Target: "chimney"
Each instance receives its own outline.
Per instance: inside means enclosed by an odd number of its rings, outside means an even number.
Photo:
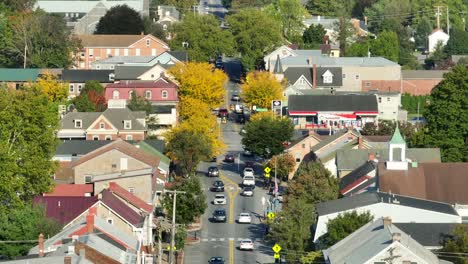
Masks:
[[[86,217],[86,229],[88,234],[93,233],[94,229],[94,223],[95,217],[97,210],[97,208],[95,207],[91,207],[89,210],[88,215]]]
[[[71,264],[72,262],[72,257],[70,256],[65,256],[64,259],[64,264]]]
[[[44,255],[44,235],[41,233],[39,236],[38,241],[39,257],[43,257]]]
[[[392,240],[393,242],[397,241],[400,242],[401,240],[401,233],[393,233],[392,236]]]
[[[375,154],[373,153],[369,153],[368,156],[368,161],[372,161],[376,159]]]
[[[313,78],[312,76],[313,80],[313,89],[316,89],[316,85],[317,75],[316,77],[317,73],[316,68],[316,64],[313,64]]]
[[[363,137],[361,136],[359,137],[358,138],[358,149],[363,149]]]
[[[367,16],[364,16],[364,23],[367,27],[368,23],[368,20]]]
[[[384,227],[388,227],[392,225],[392,221],[390,217],[384,217],[383,219],[383,223]]]

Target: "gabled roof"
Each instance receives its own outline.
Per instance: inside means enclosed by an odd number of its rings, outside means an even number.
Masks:
[[[180,62],[188,62],[188,52],[186,51],[166,51]]]
[[[76,70],[64,69],[62,72],[61,78],[63,81],[74,82],[83,82],[83,83],[87,81],[97,81],[103,83],[111,83],[115,82],[110,80],[110,75],[114,73],[114,70]]]
[[[53,196],[72,197],[83,197],[87,195],[85,194],[92,194],[94,189],[92,184],[57,184],[52,192],[48,193],[44,193],[44,196]]]
[[[34,204],[45,204],[46,213],[46,217],[55,219],[62,224],[66,224],[81,214],[98,201],[97,196],[85,197],[47,196],[36,196],[33,201]]]
[[[160,78],[154,81],[127,81],[119,83],[115,83],[107,85],[105,89],[126,88],[134,89],[141,88],[178,88],[178,87],[175,83],[170,80],[166,78]]]
[[[394,194],[391,194],[383,192],[367,192],[365,193],[357,194],[355,195],[325,202],[319,203],[316,208],[319,216],[327,215],[333,213],[337,213],[349,210],[357,209],[357,208],[380,203],[395,204],[401,206],[405,206],[447,214],[458,215],[453,206],[447,203],[427,200]]]
[[[154,67],[155,66],[132,66],[122,65],[118,65],[116,66],[115,67],[115,79],[118,80],[138,80],[138,77],[145,73]]]
[[[370,178],[366,179],[365,180],[366,176],[369,176],[369,173],[377,169],[377,165],[378,164],[373,161],[368,161],[350,173],[341,178],[339,183],[340,189],[340,193],[343,195],[347,195],[351,188],[357,187],[356,185],[362,184],[364,182],[362,181],[370,180]],[[373,174],[372,178],[376,176],[374,175]],[[365,184],[366,187],[369,184]]]
[[[84,155],[105,145],[111,143],[111,141],[99,140],[64,140],[58,145],[55,155],[58,156],[80,156]]]
[[[102,191],[102,197],[101,201],[116,213],[134,226],[137,227],[141,227],[143,224],[144,216],[140,215],[114,195],[110,190],[106,189]]]
[[[317,144],[313,146],[311,150],[315,152],[326,146],[334,141],[347,133],[348,133],[349,130],[346,128],[341,130],[340,130],[332,135],[328,136],[324,138]]]
[[[8,81],[15,82],[29,82],[29,81],[33,82],[37,80],[39,76],[39,69],[34,69],[30,68],[24,69],[4,68],[0,68],[0,83],[1,81],[10,82]]]
[[[424,246],[434,248],[438,247],[442,247],[444,241],[446,237],[450,235],[455,227],[460,224],[450,223],[394,223],[396,226],[409,235],[419,243]]]
[[[382,57],[334,57],[314,56],[310,57],[310,56],[291,56],[280,59],[282,60],[283,67],[288,66],[311,67],[311,65],[316,64],[318,68],[319,66],[342,67],[350,66],[355,67],[400,67],[398,64]],[[310,58],[313,60],[310,62]]]
[[[377,99],[375,95],[360,95],[348,94],[346,95],[290,95],[288,101],[289,112],[299,111],[320,111],[325,112],[329,111],[352,112],[378,112]]]
[[[132,111],[127,108],[109,108],[102,112],[71,112],[67,113],[61,121],[61,129],[78,129],[87,130],[102,114],[115,128],[120,130],[124,130],[124,124],[124,120],[132,120],[132,125],[131,129],[125,129],[125,130],[129,131],[142,130],[146,130],[146,127],[141,124],[137,119],[145,119],[146,113],[142,111]],[[75,120],[82,120],[82,128],[75,128]]]
[[[87,161],[99,156],[109,151],[113,150],[117,150],[144,163],[149,165],[154,168],[158,166],[160,158],[150,154],[120,139],[117,139],[111,143],[104,146],[85,155],[79,159],[71,163],[72,168],[84,163]]]
[[[366,263],[386,249],[393,243],[398,243],[412,253],[420,260],[424,260],[429,264],[439,264],[439,260],[432,252],[425,248],[393,224],[385,224],[384,218],[380,218],[363,226],[333,246],[323,251],[325,259],[328,263],[336,264],[340,263],[353,264],[359,264]],[[394,241],[393,235],[398,233],[400,236],[399,241]]]
[[[61,121],[60,120],[61,129],[81,129],[79,128],[75,128],[75,120],[81,120],[82,122],[82,130],[86,130],[102,113],[103,112],[70,112],[65,115]]]
[[[283,73],[283,70],[280,58],[280,57],[279,53],[277,56],[277,60],[276,60],[274,68],[273,73],[279,74]]]
[[[302,76],[312,85],[313,79],[312,81],[313,75],[313,68],[309,67],[288,67],[284,72],[284,77],[292,84],[296,83],[298,79]]]
[[[122,199],[126,201],[136,207],[146,212],[147,213],[151,214],[153,210],[153,207],[125,189],[123,188],[115,182],[110,182],[109,185],[109,191],[118,196]]]
[[[317,76],[316,80],[316,84],[318,87],[325,86],[342,86],[342,68],[340,67],[317,67],[316,70]],[[333,76],[332,79],[332,83],[324,83],[324,79],[323,76],[326,72],[330,72]]]
[[[156,56],[112,56],[114,57],[109,57],[105,59],[97,61],[92,62],[92,64],[135,64],[142,63],[140,64],[148,63],[156,59],[158,57]]]
[[[449,70],[402,70],[402,76],[403,80],[420,79],[438,79],[442,80],[444,74],[450,72]]]
[[[158,39],[151,35],[111,35],[98,34],[94,35],[76,35],[81,41],[83,47],[128,47],[142,39],[148,36],[152,37],[157,41],[166,46],[168,46],[166,43]]]

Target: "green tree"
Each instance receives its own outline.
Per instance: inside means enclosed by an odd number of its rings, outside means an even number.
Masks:
[[[290,140],[293,134],[294,127],[292,121],[288,119],[279,119],[272,117],[266,116],[257,120],[252,120],[243,127],[247,131],[242,139],[242,144],[248,149],[256,153],[265,157],[269,157],[280,154],[284,151],[284,147],[283,143]]]
[[[432,90],[430,97],[430,104],[428,105],[424,114],[427,120],[427,145],[441,148],[442,162],[451,162],[468,161],[468,68],[461,66],[455,66],[452,71],[444,75],[444,79]]]
[[[12,11],[15,12],[32,10],[33,7],[36,2],[36,0],[2,0],[2,4],[3,4],[7,7]]]
[[[55,172],[55,162],[51,160],[59,143],[54,134],[58,128],[59,121],[56,106],[49,100],[47,95],[35,87],[18,90],[0,89],[0,201],[0,209],[15,207],[28,202],[38,194],[50,191],[53,183],[51,175]]]
[[[101,17],[96,27],[95,34],[135,34],[141,34],[141,32],[144,32],[144,24],[142,19],[139,13],[133,9],[126,5],[119,5],[113,7],[109,9],[103,17]]]
[[[432,24],[427,16],[423,16],[421,20],[416,27],[415,36],[414,34],[415,42],[417,47],[423,47],[428,50],[428,38],[429,34],[431,34],[433,28]]]
[[[353,43],[348,47],[346,55],[348,57],[364,57],[368,56],[368,52],[370,51],[371,41],[372,40],[367,37],[361,37],[363,38],[358,38],[356,42]]]
[[[468,253],[468,225],[464,224],[460,224],[455,227],[451,234],[450,238],[444,242],[443,247],[440,251],[447,253],[445,254],[441,254],[441,258],[446,260],[451,261],[456,264],[468,264],[468,257],[466,257],[466,253]],[[447,254],[453,252],[455,254]]]
[[[395,62],[398,62],[399,56],[399,48],[398,37],[395,32],[386,31],[382,31],[377,37],[376,39],[372,41],[371,51],[372,55],[376,56],[380,56],[388,59]]]
[[[13,31],[10,24],[9,25],[9,20],[10,12],[6,6],[0,4],[0,66],[5,67],[12,66],[14,63],[11,52],[8,48],[13,46]]]
[[[323,258],[323,253],[320,251],[310,251],[312,252],[308,252],[305,256],[301,257],[300,262],[302,264],[308,264],[321,263],[325,263],[324,256]]]
[[[441,65],[444,65],[444,62],[448,59],[448,55],[445,51],[444,48],[444,44],[440,40],[436,45],[435,49],[429,57],[425,60],[426,68],[431,69],[440,69]]]
[[[328,232],[320,238],[320,245],[326,248],[330,247],[346,237],[366,224],[373,220],[373,216],[368,212],[362,213],[358,213],[355,211],[347,212],[343,214],[340,214],[335,218],[331,220],[327,223],[327,228]]]
[[[131,97],[130,101],[128,104],[128,108],[133,111],[145,111],[147,115],[151,114],[153,111],[152,105],[150,101],[144,97],[136,94],[136,91],[133,91]]]
[[[287,204],[290,199],[303,199],[310,204],[314,204],[325,201],[333,200],[338,198],[339,192],[338,180],[332,176],[329,170],[324,167],[322,163],[313,161],[305,162],[303,161],[296,172],[293,179],[290,183],[288,190],[288,194],[285,198]]]
[[[192,61],[203,62],[207,62],[210,58],[213,59],[219,54],[233,55],[234,51],[234,42],[232,36],[229,31],[221,29],[217,20],[213,15],[201,15],[187,14],[182,22],[174,25],[172,32],[175,36],[170,42],[171,49],[176,50],[188,50],[189,57]]]
[[[333,26],[335,33],[336,31],[335,36],[334,36],[339,43],[340,51],[341,56],[347,56],[347,50],[349,46],[350,42],[350,38],[351,38],[355,31],[355,30],[350,21],[348,17],[342,16],[341,16],[336,23],[335,22]]]
[[[272,3],[267,9],[271,15],[277,19],[281,23],[282,31],[283,36],[290,41],[298,40],[298,36],[299,37],[303,31],[304,25],[302,21],[307,14],[307,11],[299,0],[277,0]]]
[[[207,204],[206,197],[201,185],[200,179],[197,177],[191,177],[187,178],[176,178],[176,180],[169,189],[174,190],[187,192],[186,193],[177,195],[176,206],[176,223],[179,224],[185,225],[189,224],[193,222],[195,218],[200,217],[204,213],[207,208]],[[163,200],[163,206],[167,212],[168,215],[172,216],[173,206],[173,194],[167,194]]]
[[[408,111],[408,113],[412,114],[423,113],[429,100],[429,96],[427,95],[413,95],[406,93],[401,96],[401,100],[402,108]]]
[[[97,81],[87,81],[83,89],[81,90],[80,95],[71,100],[71,102],[76,108],[80,112],[103,112],[106,108],[106,101],[104,95],[104,87]]]
[[[451,55],[467,55],[468,53],[468,32],[461,30],[455,29],[450,31],[450,37],[445,47],[445,53],[450,56]]]
[[[274,174],[276,169],[276,173],[279,180],[287,181],[289,175],[293,170],[296,164],[295,158],[289,153],[284,153],[286,154],[282,154],[274,156],[270,159],[266,165],[272,169],[272,174]]]
[[[243,9],[237,13],[226,17],[228,22],[237,47],[237,51],[241,54],[241,62],[245,69],[249,71],[262,64],[264,55],[271,51],[281,43],[281,27],[273,18],[261,10],[251,9]]]
[[[364,15],[368,17],[369,24],[369,28],[373,33],[378,34],[384,30],[390,30],[403,24],[407,20],[407,16],[398,14],[411,14],[411,5],[409,0],[394,1],[392,0],[380,0],[368,8],[365,8]]]
[[[210,159],[212,156],[212,151],[211,144],[209,140],[206,135],[192,131],[188,130],[179,130],[174,132],[174,133],[168,142],[166,148],[168,154],[177,164],[180,168],[184,176],[186,176],[194,174],[197,166],[201,161]]]
[[[45,214],[45,208],[42,206],[33,206],[28,204],[17,208],[10,208],[6,210],[1,210],[0,213],[0,238],[1,241],[35,240],[37,240],[40,233],[44,234],[44,239],[46,239],[53,236],[61,230],[61,226],[57,221],[47,218]],[[32,242],[33,243],[0,243],[0,255],[12,259],[19,256],[25,255],[36,243]]]
[[[306,7],[310,14],[314,15],[329,16],[336,16],[336,11],[339,10],[340,6],[340,1],[336,0],[309,0],[306,5]]]
[[[166,31],[161,24],[153,22],[153,20],[148,17],[144,17],[143,21],[144,25],[144,30],[145,34],[150,34],[163,41],[166,41],[167,36],[166,35]]]
[[[326,32],[322,25],[321,24],[315,25],[312,24],[310,27],[305,30],[302,36],[303,41],[304,43],[304,47],[307,48],[314,49],[319,48],[320,44],[324,43],[324,37],[326,33]]]

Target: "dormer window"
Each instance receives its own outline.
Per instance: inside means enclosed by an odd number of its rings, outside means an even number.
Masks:
[[[82,128],[82,120],[80,119],[78,119],[74,121],[75,123],[75,128]]]
[[[333,74],[328,70],[322,75],[323,79],[323,83],[328,84],[334,83],[333,82]]]
[[[131,120],[124,120],[124,129],[131,129],[132,127],[132,125]]]
[[[115,74],[114,73],[110,73],[109,76],[109,81],[114,81],[115,79]],[[113,66],[110,67],[113,68]]]

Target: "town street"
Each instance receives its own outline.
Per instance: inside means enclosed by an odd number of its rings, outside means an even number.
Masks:
[[[194,264],[201,263],[206,264],[212,256],[222,256],[228,264],[240,263],[274,263],[273,254],[270,244],[265,244],[263,240],[265,233],[265,225],[260,222],[260,218],[266,211],[267,204],[262,205],[262,197],[269,198],[267,191],[262,188],[262,181],[257,181],[253,197],[244,197],[240,195],[240,185],[242,178],[239,173],[243,170],[245,161],[249,160],[254,161],[254,159],[241,156],[242,149],[240,132],[242,125],[236,124],[233,119],[226,124],[221,124],[222,130],[222,135],[227,146],[227,153],[233,154],[236,158],[235,162],[230,164],[222,162],[224,155],[217,157],[220,170],[220,178],[225,184],[225,193],[228,198],[227,205],[212,205],[215,193],[209,191],[210,184],[219,178],[208,178],[206,174],[207,168],[216,164],[214,163],[204,163],[199,166],[199,176],[202,180],[209,204],[208,208],[202,218],[203,223],[201,231],[197,232],[197,236],[201,238],[201,243],[186,247],[184,263]],[[215,208],[224,208],[227,213],[227,223],[213,223],[209,220]],[[255,250],[250,252],[237,250],[241,238],[251,238],[255,244]],[[231,78],[236,78],[240,71],[240,63],[236,61],[230,61],[225,63],[227,71]],[[238,83],[230,82],[226,85],[227,91],[227,105],[229,105],[232,94],[239,94]],[[249,212],[252,217],[252,224],[236,224],[237,216],[242,212]],[[257,161],[256,166],[256,176],[260,175],[262,169]]]

